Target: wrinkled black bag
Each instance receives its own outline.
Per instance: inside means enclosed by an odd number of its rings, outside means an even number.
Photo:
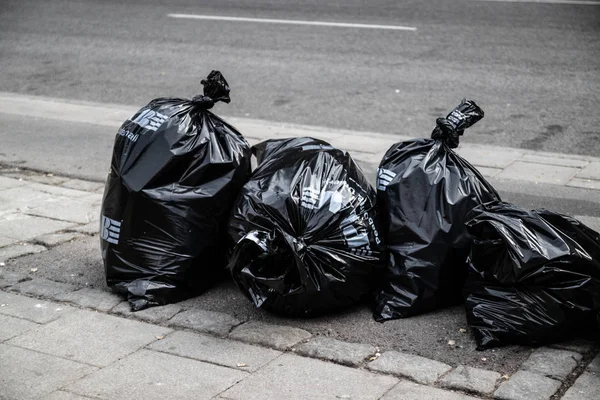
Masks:
[[[233,212],[229,230],[231,237],[236,243],[229,264],[229,269],[238,287],[258,307],[287,316],[313,316],[349,306],[357,302],[371,290],[374,273],[382,267],[382,253],[375,220],[375,192],[347,152],[334,148],[325,142],[310,138],[267,140],[253,147],[259,164],[251,179],[244,187]]]
[[[494,202],[477,207],[473,210],[466,225],[474,240],[469,260],[469,274],[465,288],[468,325],[473,329],[479,350],[507,344],[541,344],[559,341],[586,329],[595,327],[600,311],[600,234],[592,230],[574,218],[545,210],[525,211],[511,204],[500,202]]]
[[[377,179],[378,201],[382,223],[382,235],[389,253],[387,272],[375,294],[374,318],[379,321],[408,317],[462,302],[462,291],[467,271],[466,261],[471,242],[464,225],[466,215],[473,207],[488,201],[499,199],[499,195],[477,170],[451,149],[458,146],[459,138],[463,131],[483,117],[483,112],[472,100],[464,101],[445,118],[438,118],[431,139],[417,139],[396,144],[388,150],[379,166]]]
[[[126,293],[133,310],[174,302],[200,293],[212,285],[225,271],[226,261],[227,225],[233,202],[250,174],[251,148],[239,132],[207,110],[218,101],[229,102],[229,86],[218,71],[213,71],[203,83],[204,95],[193,99],[165,98],[155,99],[140,110],[122,125],[116,136],[110,172],[106,184],[101,214],[101,245],[107,285],[119,292]]]

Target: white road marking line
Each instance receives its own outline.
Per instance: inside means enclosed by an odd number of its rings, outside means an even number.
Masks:
[[[341,27],[352,28],[375,29],[392,30],[417,31],[417,27],[413,27],[394,25],[381,25],[367,24],[345,23],[332,22],[312,21],[295,20],[273,19],[250,18],[206,15],[184,14],[167,14],[168,17],[186,19],[213,20],[221,21],[244,22],[266,23],[279,24],[305,25],[314,26]]]
[[[486,2],[491,2],[514,3],[531,3],[546,4],[569,5],[589,5],[596,6],[600,5],[600,1],[588,0],[571,0],[573,1],[565,0],[471,0],[469,1]]]

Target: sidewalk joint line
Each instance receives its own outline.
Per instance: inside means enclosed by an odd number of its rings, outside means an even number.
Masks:
[[[148,345],[137,350],[143,350],[165,354],[170,356],[179,357],[190,360],[198,362],[205,363],[229,369],[246,373],[250,375],[253,373],[248,370],[244,370],[240,368],[233,367],[228,365],[220,364],[214,361],[207,360],[203,360],[186,355],[178,354],[180,353],[175,353],[164,350],[148,348],[147,346],[157,342],[157,341],[161,341],[167,339],[165,334],[165,339],[157,340],[147,344]],[[198,335],[203,335],[202,333],[196,332],[187,332],[192,333]],[[206,336],[211,336],[210,334]],[[221,340],[226,340],[225,338]]]

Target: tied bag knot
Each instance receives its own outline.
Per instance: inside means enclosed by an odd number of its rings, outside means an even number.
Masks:
[[[191,101],[193,105],[195,108],[199,108],[204,110],[208,110],[212,108],[214,106],[215,102],[213,99],[207,96],[203,95],[199,95],[194,97]]]
[[[484,114],[483,110],[472,100],[463,99],[460,105],[456,107],[453,111],[444,118],[436,118],[436,125],[430,137],[435,140],[443,140],[449,148],[456,148],[459,144],[459,137],[463,134],[465,129],[471,126],[483,118]]]
[[[226,103],[230,102],[229,92],[230,94],[230,87],[220,71],[213,70],[207,77],[200,82],[204,86],[203,95],[196,95],[191,101],[194,107],[200,108],[206,110],[211,109],[217,101],[221,101]]]

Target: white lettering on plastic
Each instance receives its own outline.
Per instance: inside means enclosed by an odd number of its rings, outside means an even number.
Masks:
[[[143,128],[148,130],[155,131],[169,118],[164,115],[150,109],[142,110],[137,117],[131,121],[136,124]]]
[[[102,216],[101,225],[101,233],[100,231],[101,238],[112,244],[118,244],[120,233],[121,222],[114,220],[104,216]]]
[[[377,173],[377,189],[381,191],[385,191],[387,187],[392,181],[395,178],[396,174],[390,170],[387,170],[382,168],[378,168]]]

